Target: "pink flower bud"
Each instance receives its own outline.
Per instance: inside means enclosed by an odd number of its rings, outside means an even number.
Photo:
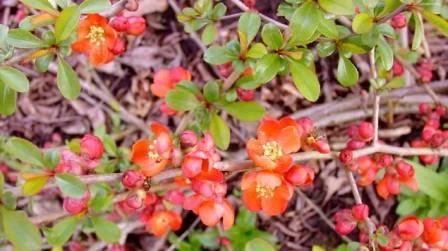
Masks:
[[[93,135],[89,134],[86,134],[81,140],[80,145],[81,151],[81,155],[86,157],[89,159],[98,159],[102,158],[104,151],[104,149],[102,141],[97,137]]]
[[[191,147],[197,144],[198,142],[198,138],[195,132],[191,130],[186,130],[181,134],[180,139],[181,144],[186,147]]]
[[[372,123],[362,121],[359,125],[359,138],[365,141],[369,141],[373,139],[374,135],[374,128]]]
[[[183,175],[188,178],[191,178],[196,176],[201,172],[203,160],[200,158],[190,156],[186,156],[183,161],[181,166]]]
[[[82,198],[77,198],[65,197],[63,202],[63,206],[66,211],[71,214],[74,215],[81,213],[87,210],[87,205],[90,199],[90,192],[87,190]]]
[[[400,13],[396,15],[391,19],[391,25],[393,28],[398,29],[404,28],[407,24],[407,17],[402,13]]]
[[[352,213],[354,218],[358,221],[363,221],[367,219],[368,217],[369,211],[369,207],[365,204],[358,204],[352,207]]]
[[[120,37],[118,37],[115,42],[114,46],[111,49],[111,51],[113,54],[118,56],[123,54],[124,53],[126,49],[126,45],[124,39]]]
[[[311,185],[313,181],[315,176],[313,171],[310,167],[301,165],[296,165],[292,167],[291,167],[285,175],[285,179],[291,184],[295,186],[306,186]]]
[[[238,97],[243,101],[252,101],[254,98],[255,93],[254,90],[247,90],[239,88],[237,90]]]
[[[112,28],[119,32],[126,32],[129,27],[129,21],[127,17],[123,16],[117,16],[110,21],[110,26],[111,24]]]
[[[126,29],[126,33],[130,35],[137,36],[142,35],[146,29],[146,21],[143,17],[137,16],[133,16],[128,18],[129,25],[127,31]]]
[[[341,162],[341,163],[346,165],[351,163],[353,160],[353,151],[352,151],[348,149],[345,149],[341,151],[339,155],[339,159]]]
[[[302,117],[297,120],[297,122],[302,128],[305,133],[305,134],[309,134],[314,128],[314,123],[311,118],[307,117]]]
[[[165,195],[166,200],[167,200],[172,203],[176,205],[182,205],[184,201],[184,195],[181,191],[177,190],[170,190],[172,191],[168,191]]]
[[[139,187],[143,185],[144,179],[143,175],[138,171],[136,170],[129,170],[125,171],[122,177],[122,184],[127,188],[131,189]]]
[[[424,225],[423,224],[417,217],[413,216],[408,216],[400,221],[396,227],[397,234],[398,234],[401,239],[406,240],[413,240],[419,238],[422,234],[424,229]]]

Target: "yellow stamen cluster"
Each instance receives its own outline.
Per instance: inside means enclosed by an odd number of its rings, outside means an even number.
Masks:
[[[88,36],[87,34],[87,39],[88,39],[91,41],[89,42],[98,46],[106,40],[105,36],[105,32],[103,28],[99,26],[95,25],[91,25],[93,26],[90,26]]]
[[[263,155],[271,159],[271,160],[275,160],[283,155],[282,149],[281,148],[279,144],[275,141],[265,143],[262,147],[263,149]]]
[[[149,145],[148,150],[148,157],[153,160],[157,162],[159,162],[163,159],[161,157],[157,152],[155,148],[155,146],[157,142],[155,139],[151,145]]]
[[[266,186],[264,186],[257,184],[256,188],[257,196],[263,198],[272,198],[274,195],[274,189]]]

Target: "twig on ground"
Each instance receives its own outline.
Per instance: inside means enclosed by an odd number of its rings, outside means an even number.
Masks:
[[[335,225],[333,223],[328,217],[321,209],[321,208],[312,201],[300,188],[297,188],[295,189],[298,194],[321,218],[331,229],[337,233],[335,229]],[[351,242],[352,240],[346,236],[340,235],[338,234],[342,240],[343,239],[346,242]]]

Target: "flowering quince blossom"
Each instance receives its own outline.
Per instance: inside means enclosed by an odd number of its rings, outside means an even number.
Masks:
[[[368,217],[369,213],[369,209],[367,205],[363,204],[358,204],[349,209],[342,209],[337,212],[333,217],[335,222],[335,228],[338,233],[342,235],[347,235],[351,233],[356,227],[358,224],[364,231],[364,227],[362,224]]]
[[[191,80],[191,73],[182,67],[177,67],[170,69],[161,69],[155,73],[154,78],[154,82],[150,87],[153,94],[158,97],[164,98],[170,90],[174,89],[179,82],[183,80]]]
[[[271,216],[282,214],[285,211],[289,201],[293,194],[292,186],[286,182],[280,174],[268,171],[252,171],[254,172],[249,172],[244,175],[241,182],[242,198],[244,205],[252,212],[262,211]]]
[[[153,140],[147,139],[142,139],[137,141],[132,147],[131,159],[133,163],[141,167],[141,173],[147,177],[151,177],[161,172],[166,166],[169,162],[171,158],[173,145],[173,141],[169,129],[165,126],[161,124],[157,123],[152,123],[151,128],[155,136]]]
[[[321,153],[329,153],[330,151],[330,147],[326,139],[320,135],[317,129],[315,128],[314,123],[311,118],[307,117],[302,117],[297,120],[297,123],[301,126],[303,130],[302,139],[302,147],[305,149],[312,149],[317,151]]]
[[[171,230],[175,231],[180,229],[182,223],[182,219],[179,214],[176,213],[172,211],[166,210],[160,210],[162,211],[155,212],[149,219],[146,223],[146,228],[147,226],[148,231],[155,235],[155,236],[160,237],[166,234]]]
[[[265,117],[259,126],[257,132],[257,139],[252,138],[248,141],[246,147],[249,158],[254,161],[254,165],[263,169],[282,173],[288,171],[293,163],[293,159],[289,154],[299,151],[301,146],[301,139],[303,131],[302,127],[289,117],[285,117],[279,120],[269,117]]]
[[[111,62],[116,56],[112,51],[117,41],[117,33],[108,23],[108,19],[98,14],[89,14],[81,21],[76,31],[78,38],[72,45],[73,52],[83,53],[88,54],[90,63],[94,66],[97,66]]]

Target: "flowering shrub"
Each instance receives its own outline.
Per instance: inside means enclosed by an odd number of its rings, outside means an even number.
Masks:
[[[256,212],[265,217],[284,216],[296,195],[315,209],[333,231],[352,247],[376,250],[448,250],[448,210],[445,199],[448,189],[445,180],[446,172],[432,168],[448,155],[445,101],[432,89],[430,83],[436,76],[425,30],[430,24],[442,35],[448,35],[448,22],[440,14],[447,9],[438,0],[364,1],[340,0],[285,0],[278,7],[277,14],[285,23],[267,16],[257,10],[257,1],[230,1],[243,12],[226,15],[228,6],[208,0],[198,0],[177,12],[177,19],[203,49],[203,59],[213,72],[204,84],[194,72],[180,66],[156,69],[147,90],[155,99],[163,118],[148,125],[135,116],[130,118],[125,108],[99,90],[97,97],[140,129],[143,134],[128,147],[108,133],[105,126],[99,127],[91,134],[65,141],[57,134],[41,148],[19,135],[3,135],[0,140],[0,204],[2,247],[18,250],[41,250],[46,243],[55,250],[85,250],[80,241],[85,236],[107,243],[109,250],[125,250],[126,236],[138,227],[157,237],[168,237],[173,246],[181,250],[198,250],[202,248],[236,250],[275,250],[278,239],[256,228]],[[15,113],[18,93],[30,92],[30,84],[23,63],[42,73],[55,73],[57,86],[62,96],[70,100],[78,98],[84,90],[95,93],[73,66],[78,61],[92,68],[103,67],[125,54],[129,44],[145,35],[150,26],[144,16],[132,15],[138,8],[137,0],[120,0],[112,4],[107,0],[70,1],[22,0],[16,14],[19,27],[0,25],[0,113],[6,117]],[[361,116],[350,114],[349,118],[338,117],[335,109],[350,106],[351,102],[318,108],[300,116],[273,112],[275,108],[261,101],[259,90],[267,87],[280,89],[280,84],[268,84],[279,78],[291,80],[295,87],[292,91],[308,104],[325,102],[320,96],[332,99],[333,92],[363,84],[371,92],[361,105],[369,111]],[[433,103],[420,102],[413,130],[420,136],[391,142],[381,136],[381,101],[391,93],[411,84],[412,77],[432,99]],[[335,211],[332,222],[301,190],[313,190],[314,181],[321,175],[327,160],[345,172],[354,197],[353,206]],[[365,202],[361,188],[371,186],[382,201],[399,196],[398,215],[403,218],[388,227],[372,208],[374,203]],[[56,215],[32,216],[32,200],[41,195],[61,198],[61,212]],[[244,160],[235,157],[233,135],[242,136],[233,126],[250,122],[258,127],[245,143]],[[335,70],[324,77],[330,86],[328,75],[333,74],[340,87],[321,92],[322,68],[316,61],[325,58],[335,59]],[[338,150],[325,136],[325,124],[314,119],[316,113],[323,113],[335,121],[332,130],[338,132],[345,142]],[[218,32],[222,21],[237,17],[236,33],[224,41]],[[199,222],[213,230],[198,231],[185,241],[186,236],[177,237],[173,232],[182,230],[188,235]],[[367,78],[360,77],[360,61],[368,58]],[[190,211],[198,220],[188,229]],[[393,121],[394,104],[388,99]],[[411,49],[406,41],[409,33],[412,37]],[[348,127],[343,124],[348,121],[358,121]],[[212,245],[203,240],[212,235]],[[173,9],[177,9],[176,1],[170,1]],[[437,205],[437,212],[427,204]],[[240,238],[241,232],[251,237]]]

